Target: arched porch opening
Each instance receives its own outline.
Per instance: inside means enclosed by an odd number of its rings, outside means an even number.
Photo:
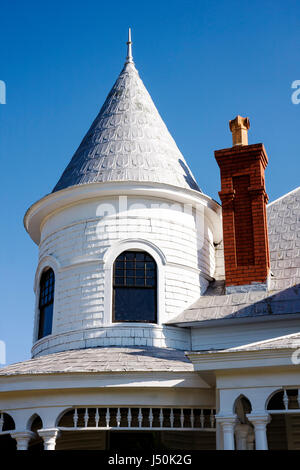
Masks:
[[[234,404],[234,408],[233,411],[237,416],[241,424],[250,424],[250,423],[246,415],[250,413],[251,413],[252,409],[251,403],[249,399],[244,395],[240,395],[236,400]]]
[[[0,411],[0,451],[12,451],[16,450],[16,440],[11,437],[10,432],[11,431],[15,429],[15,423],[12,417],[7,413],[1,413]]]
[[[267,401],[267,409],[272,417],[271,421],[268,425],[267,430],[268,445],[270,450],[300,450],[300,391],[297,389],[281,389],[272,394]]]
[[[254,429],[252,424],[246,416],[252,412],[252,406],[250,400],[244,395],[240,395],[235,402],[233,411],[237,418],[237,422],[235,428],[235,434],[234,438],[235,442],[235,449],[240,450],[253,450],[255,437],[254,436]]]
[[[28,448],[29,451],[42,451],[44,448],[43,440],[42,439],[39,435],[37,431],[43,428],[43,424],[41,419],[39,415],[35,414],[30,418],[30,419],[28,423],[28,429],[33,432],[35,433],[35,437],[29,441]]]

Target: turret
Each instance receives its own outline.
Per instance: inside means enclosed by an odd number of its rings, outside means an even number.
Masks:
[[[206,289],[214,274],[214,243],[221,239],[219,204],[201,192],[185,160],[163,122],[135,67],[132,56],[132,43],[129,35],[126,63],[98,115],[62,175],[53,192],[34,204],[25,215],[25,227],[39,247],[39,262],[35,280],[36,304],[33,355],[79,348],[118,345],[124,346],[141,345],[186,349],[190,347],[187,331],[163,325],[197,299]]]

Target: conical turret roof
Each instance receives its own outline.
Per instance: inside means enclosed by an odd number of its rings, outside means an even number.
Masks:
[[[110,182],[123,181],[162,183],[201,191],[176,144],[159,114],[134,65],[131,53],[131,40],[129,36],[128,45],[128,53],[126,63],[101,109],[54,189],[53,192],[75,185],[99,182]]]

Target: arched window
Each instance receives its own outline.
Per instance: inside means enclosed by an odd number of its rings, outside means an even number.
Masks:
[[[113,279],[113,322],[144,322],[155,323],[157,320],[157,269],[155,261],[148,253],[141,251],[125,251],[117,257],[114,264]]]
[[[51,334],[52,330],[53,307],[54,297],[54,289],[55,279],[53,270],[50,268],[43,272],[41,277],[40,284],[39,310],[40,313],[39,318],[39,322],[38,339],[39,339],[47,335]]]

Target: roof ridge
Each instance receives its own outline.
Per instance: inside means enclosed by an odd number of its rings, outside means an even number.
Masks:
[[[298,186],[298,187],[281,196],[268,204],[267,207],[269,207],[273,204],[286,197],[299,190],[300,190],[300,186]]]

